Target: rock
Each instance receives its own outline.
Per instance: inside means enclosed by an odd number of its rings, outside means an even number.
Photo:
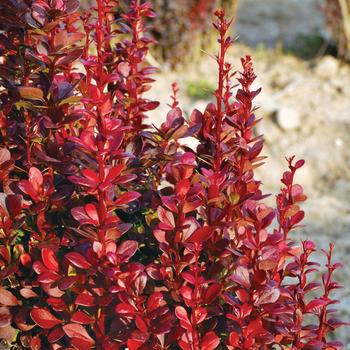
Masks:
[[[323,2],[322,0],[266,0],[262,1],[252,0],[241,0],[240,3],[237,17],[236,30],[240,40],[251,45],[257,45],[260,43],[264,43],[273,48],[279,40],[288,45],[292,44],[300,34],[311,35],[316,31],[318,32],[325,28],[324,17],[320,9]]]
[[[300,127],[301,123],[301,114],[295,109],[290,107],[284,106],[282,106],[277,109],[276,114],[276,120],[278,125],[284,130],[292,130]]]
[[[339,65],[338,60],[334,57],[327,55],[329,56],[324,56],[318,63],[314,69],[315,74],[319,77],[325,79],[331,78],[337,75],[339,67]]]

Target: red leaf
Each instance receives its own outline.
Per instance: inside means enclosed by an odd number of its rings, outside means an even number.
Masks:
[[[83,324],[91,324],[94,322],[94,318],[79,310],[73,314],[71,318],[71,322]]]
[[[75,345],[84,344],[91,347],[95,344],[95,342],[91,337],[83,326],[79,324],[74,323],[70,323],[63,326],[63,330],[69,338],[75,338]]]
[[[34,322],[42,328],[45,329],[50,329],[59,324],[63,322],[57,318],[48,311],[46,309],[40,308],[35,308],[30,311],[30,315]]]
[[[105,179],[106,182],[112,181],[116,179],[121,173],[124,167],[124,165],[122,164],[118,164],[118,165],[113,167],[110,169],[109,170],[108,174]]]
[[[206,333],[202,340],[202,343],[201,350],[213,350],[217,348],[219,346],[220,342],[219,337],[212,331],[207,333]]]
[[[141,194],[137,192],[133,192],[132,191],[124,193],[117,198],[114,203],[116,205],[124,205],[135,200],[141,196]]]
[[[42,346],[40,337],[38,336],[36,336],[32,338],[30,342],[30,346],[31,350],[41,350]]]
[[[147,303],[147,310],[152,312],[153,311],[161,306],[164,301],[163,300],[163,294],[160,292],[155,292],[148,298]]]
[[[74,337],[70,340],[71,344],[74,348],[74,349],[83,350],[91,349],[92,348],[94,344],[91,344],[91,341],[89,340],[82,339]],[[73,350],[73,348],[69,348],[69,350]]]
[[[126,303],[119,303],[115,308],[116,313],[123,314],[133,314],[135,312],[135,308],[131,305]]]
[[[49,333],[47,338],[50,343],[54,343],[58,341],[65,335],[61,327],[53,329],[53,330]]]
[[[178,182],[176,186],[176,195],[180,197],[181,197],[185,196],[188,192],[190,188],[190,181],[187,179],[183,179]]]
[[[218,297],[221,292],[222,288],[222,285],[218,283],[214,284],[211,284],[206,291],[204,299],[206,304],[210,304],[211,303]]]
[[[186,242],[191,243],[201,243],[207,241],[211,236],[213,232],[213,229],[210,227],[206,226],[198,229],[186,240]]]
[[[2,287],[0,287],[0,305],[9,306],[15,306],[20,304],[16,297],[9,291],[6,289]]]
[[[135,323],[137,327],[141,332],[146,333],[148,332],[148,327],[145,321],[138,315],[136,315],[135,319]]]
[[[76,299],[75,302],[76,305],[87,306],[95,306],[94,297],[86,293],[81,293],[83,294],[79,294]]]
[[[169,211],[165,210],[163,207],[159,206],[157,211],[159,220],[161,221],[159,227],[164,230],[172,230],[174,227],[175,229],[175,220],[173,214]]]
[[[41,254],[44,265],[50,270],[57,272],[59,271],[59,265],[56,258],[55,254],[52,249],[48,248],[42,248],[41,250]]]
[[[94,221],[96,225],[99,223],[99,218],[96,206],[95,204],[90,203],[85,205],[85,210],[88,216]]]
[[[189,320],[187,312],[185,308],[181,306],[177,306],[175,309],[175,313],[176,317],[180,320],[180,323],[183,328],[187,330],[192,330],[192,326],[190,320]]]
[[[51,271],[45,271],[39,275],[37,279],[39,283],[52,283],[56,281],[60,278],[60,275],[55,272]]]
[[[136,350],[140,348],[143,344],[144,342],[140,340],[133,339],[129,339],[127,342],[127,346],[129,350]]]
[[[138,243],[137,241],[127,240],[128,241],[124,241],[118,248],[116,252],[117,256],[118,254],[122,262],[126,262],[134,255],[138,248]]]
[[[86,269],[91,267],[91,265],[85,258],[85,257],[80,254],[76,252],[69,252],[71,253],[67,253],[65,256],[69,262],[73,264],[75,266],[82,269]]]

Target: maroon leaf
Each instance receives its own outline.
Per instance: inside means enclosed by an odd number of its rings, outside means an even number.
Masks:
[[[6,206],[11,217],[16,217],[21,212],[22,208],[22,196],[20,195],[13,195],[11,194],[6,196]]]

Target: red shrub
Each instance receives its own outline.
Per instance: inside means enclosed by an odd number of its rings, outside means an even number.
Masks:
[[[304,162],[288,159],[289,170],[284,173],[276,210],[264,205],[260,184],[254,177],[254,169],[262,164],[262,138],[254,136],[252,130],[257,121],[252,101],[259,92],[251,89],[255,77],[251,57],[243,57],[238,90],[233,89],[234,74],[224,57],[233,40],[227,35],[229,26],[222,11],[216,11],[217,20],[214,25],[219,34],[220,51],[217,57],[219,77],[215,104],[209,104],[204,112],[194,110],[188,119],[184,117],[177,100],[177,86],[173,85],[172,105],[165,121],[158,130],[145,123],[148,112],[156,108],[158,103],[144,98],[142,94],[150,88],[152,69],[144,63],[150,41],[146,35],[143,20],[154,15],[148,3],[133,2],[128,12],[116,21],[113,1],[98,0],[96,10],[80,15],[77,0],[3,0],[0,5],[1,91],[1,126],[0,177],[1,181],[0,312],[0,337],[25,348],[38,349],[202,349],[340,349],[340,343],[327,340],[326,336],[343,323],[330,316],[333,300],[329,293],[340,285],[333,281],[333,272],[340,266],[331,262],[332,248],[327,253],[327,272],[323,277],[323,290],[320,297],[309,298],[308,294],[321,286],[307,280],[318,267],[308,258],[315,250],[313,242],[305,241],[299,247],[290,239],[289,232],[297,227],[304,215],[298,204],[306,198],[300,185],[293,184],[294,175]],[[200,142],[196,150],[180,145],[179,140],[190,135]],[[76,68],[79,61],[83,65],[84,74]],[[278,226],[271,226],[276,216]]]

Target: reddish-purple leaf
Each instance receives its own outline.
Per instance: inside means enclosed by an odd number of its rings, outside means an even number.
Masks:
[[[128,241],[124,241],[118,248],[116,252],[117,256],[118,254],[122,262],[126,262],[134,255],[138,248],[138,243],[137,241],[127,240]]]
[[[280,292],[278,288],[276,287],[267,287],[267,288],[263,290],[263,291],[259,296],[256,302],[255,301],[255,305],[260,305],[264,304],[273,303],[277,302],[280,296]]]
[[[96,343],[93,339],[82,325],[74,323],[70,323],[63,326],[63,330],[69,338],[75,338],[76,340],[76,344],[81,344],[81,342],[91,347]]]
[[[235,282],[244,287],[249,288],[250,286],[250,276],[249,271],[246,267],[242,266],[238,266],[235,272],[230,278]]]
[[[35,168],[36,167],[31,167],[29,171],[29,181],[33,187],[36,192],[38,192],[40,189],[43,183],[43,177],[39,169]]]
[[[329,303],[325,300],[321,299],[314,299],[307,304],[305,308],[306,312],[310,312],[311,313],[315,312],[319,312],[322,308],[328,304]]]
[[[174,227],[175,229],[175,220],[173,214],[169,211],[165,210],[163,207],[159,206],[157,211],[159,220],[160,220],[160,224],[159,225],[161,229],[166,230],[172,230]]]

